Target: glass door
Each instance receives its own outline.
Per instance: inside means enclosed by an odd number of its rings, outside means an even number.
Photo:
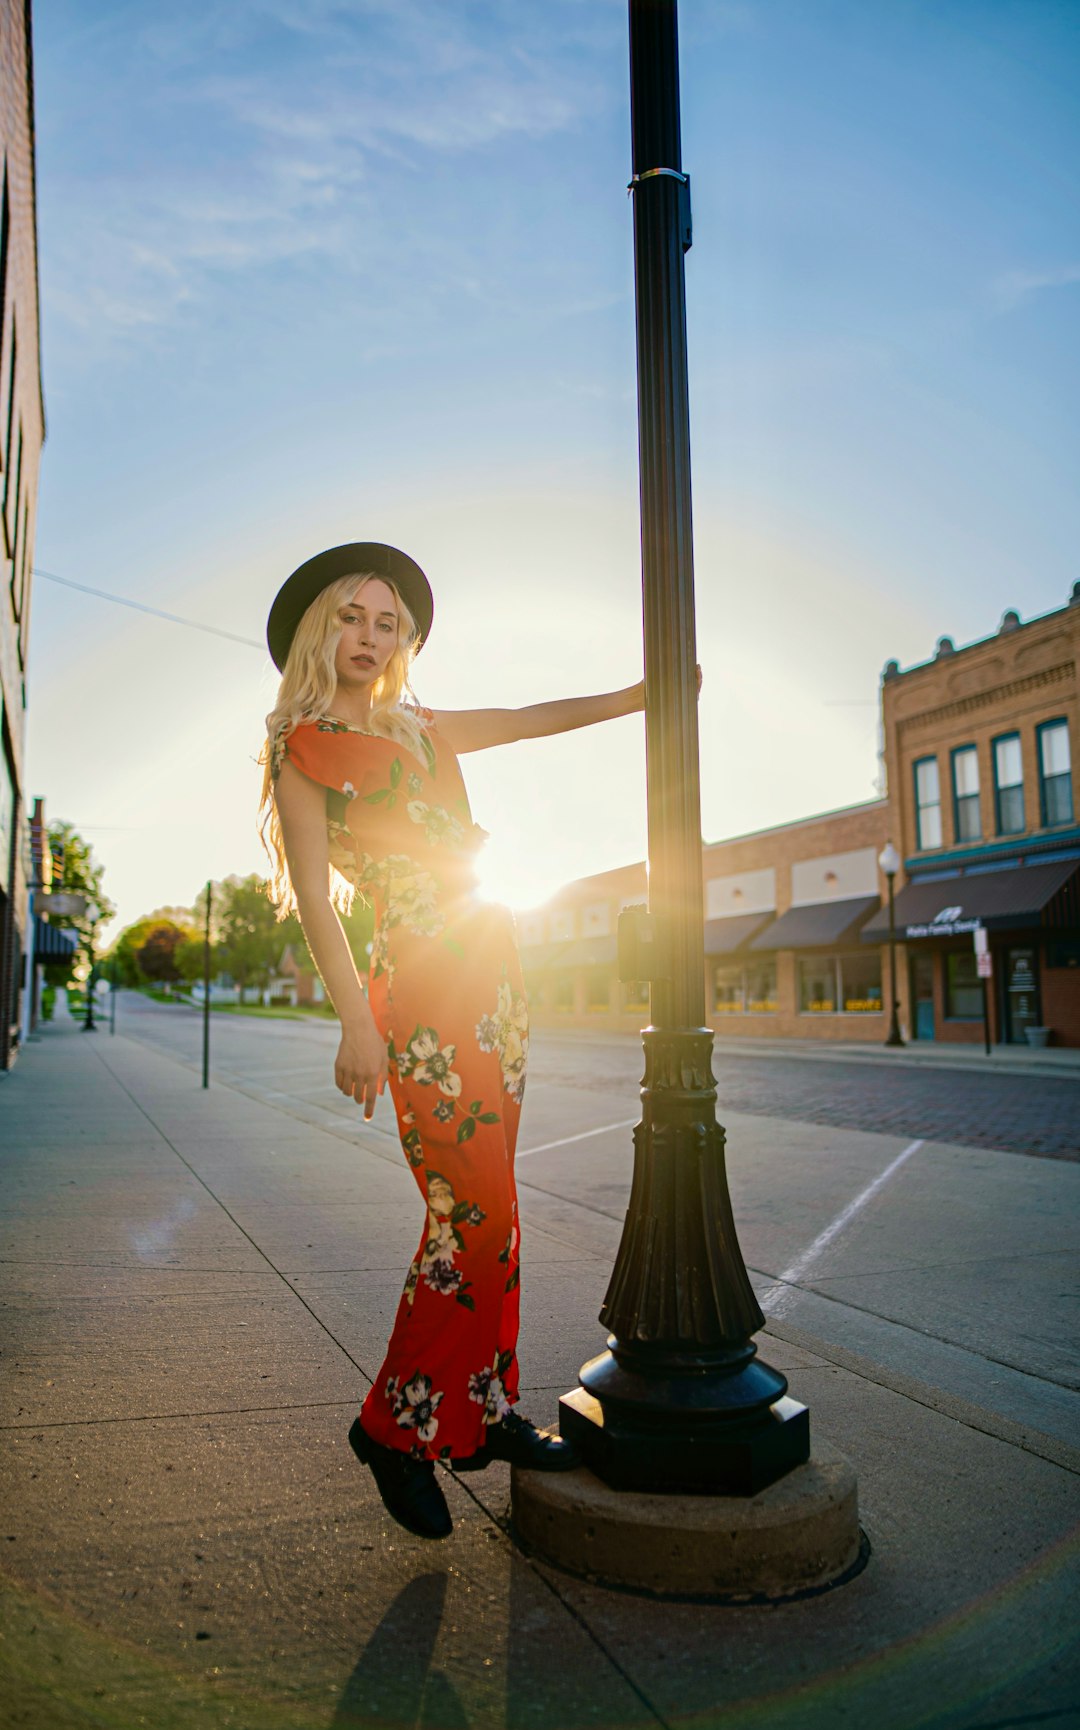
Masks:
[[[911,1000],[913,1007],[913,1036],[917,1039],[933,1040],[935,1033],[933,982],[933,955],[926,953],[912,955],[911,963]]]
[[[1036,952],[1033,946],[1009,947],[1004,954],[1003,980],[1004,984],[1006,1040],[1010,1043],[1026,1043],[1026,1028],[1039,1025],[1038,984],[1036,965]]]

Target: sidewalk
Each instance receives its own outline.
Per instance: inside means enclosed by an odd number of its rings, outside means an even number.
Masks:
[[[1080,1048],[1050,1046],[1040,1050],[1018,1045],[994,1045],[988,1056],[982,1044],[956,1044],[944,1041],[910,1041],[901,1047],[887,1047],[881,1042],[853,1042],[816,1038],[726,1036],[717,1032],[714,1041],[715,1053],[723,1057],[749,1056],[834,1062],[852,1061],[1018,1075],[1048,1078],[1080,1079]],[[581,1043],[618,1044],[640,1039],[640,1032],[584,1028],[575,1025],[564,1032]],[[560,1029],[554,1022],[544,1022],[545,1030],[558,1036]]]
[[[731,1726],[739,1730],[992,1729],[1043,1722],[1059,1730],[1080,1721],[1080,1655],[1076,1643],[1080,1450],[775,1323],[758,1345],[811,1407],[813,1427],[854,1461],[870,1555],[863,1573],[834,1591],[773,1606],[653,1602],[570,1578],[521,1553],[508,1529],[506,1468],[446,1482],[456,1533],[443,1545],[423,1544],[389,1522],[344,1433],[376,1369],[420,1222],[412,1177],[385,1137],[333,1134],[217,1083],[204,1093],[188,1069],[121,1035],[86,1035],[64,1018],[33,1040],[0,1088],[0,1139],[7,1187],[2,1254],[9,1358],[3,1398],[3,1722],[33,1730],[150,1725],[155,1730],[296,1730],[367,1725],[562,1730],[588,1726]],[[612,1220],[565,1202],[523,1217],[523,1409],[544,1424],[598,1340],[594,1294],[610,1268]]]
[[[881,1043],[835,1041],[787,1038],[747,1039],[716,1036],[715,1051],[728,1057],[742,1050],[758,1056],[775,1055],[811,1059],[872,1061],[894,1065],[952,1069],[1042,1077],[1080,1078],[1080,1048],[1050,1046],[1040,1049],[1016,1045],[994,1045],[988,1055],[981,1042],[975,1045],[923,1040],[911,1041],[901,1047],[888,1047]]]

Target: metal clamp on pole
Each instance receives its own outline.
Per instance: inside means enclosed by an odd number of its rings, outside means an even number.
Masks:
[[[628,907],[619,913],[617,925],[618,976],[621,983],[647,982],[652,983],[665,976],[661,971],[659,934],[657,920],[644,905]]]
[[[665,177],[675,179],[680,184],[679,205],[679,222],[681,243],[684,252],[688,251],[692,244],[692,221],[690,199],[690,183],[689,176],[681,171],[668,167],[655,167],[634,175],[627,187],[628,196],[646,180],[657,177]]]

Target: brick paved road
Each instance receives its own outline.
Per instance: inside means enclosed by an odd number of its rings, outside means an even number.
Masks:
[[[719,1053],[714,1055],[720,1121],[725,1110],[1059,1159],[1080,1160],[1080,1080],[911,1067],[861,1060]],[[530,1077],[588,1089],[606,1083],[634,1086],[641,1074],[640,1048],[589,1041],[587,1045],[541,1033],[530,1056]]]
[[[724,1050],[714,1054],[721,1122],[729,1111],[1073,1161],[1080,1160],[1080,1080],[938,1068],[835,1056],[762,1055]],[[289,1087],[299,1087],[295,1066],[311,1063],[313,1080],[325,1083],[325,1104],[342,1103],[328,1082],[337,1035],[334,1022],[268,1021],[245,1017],[216,1016],[213,1025],[214,1063],[271,1079],[283,1063],[291,1064]],[[572,1037],[539,1030],[530,1053],[529,1078],[591,1091],[610,1087],[627,1092],[627,1118],[634,1113],[642,1067],[641,1044],[633,1038]],[[120,1028],[190,1062],[199,1062],[201,1017],[191,1009],[164,1008],[132,993],[122,994]]]

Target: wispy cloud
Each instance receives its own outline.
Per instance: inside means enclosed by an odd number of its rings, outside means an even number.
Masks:
[[[168,325],[213,294],[219,284],[313,257],[370,276],[413,246],[419,264],[433,252],[426,229],[440,220],[429,181],[450,157],[485,151],[514,136],[536,140],[572,130],[602,98],[582,61],[569,53],[579,7],[555,3],[538,31],[536,17],[499,2],[461,9],[429,0],[237,0],[228,8],[201,6],[170,15],[149,13],[131,29],[103,32],[101,73],[132,136],[146,140],[146,149],[95,156],[92,145],[48,180],[54,202],[44,225],[46,302],[52,312],[98,342]],[[403,177],[413,222],[402,224]],[[445,247],[453,276],[454,235]]]
[[[1001,274],[992,285],[992,295],[998,311],[1005,312],[1013,310],[1032,296],[1046,291],[1080,285],[1080,261],[1039,270],[1018,269]]]

